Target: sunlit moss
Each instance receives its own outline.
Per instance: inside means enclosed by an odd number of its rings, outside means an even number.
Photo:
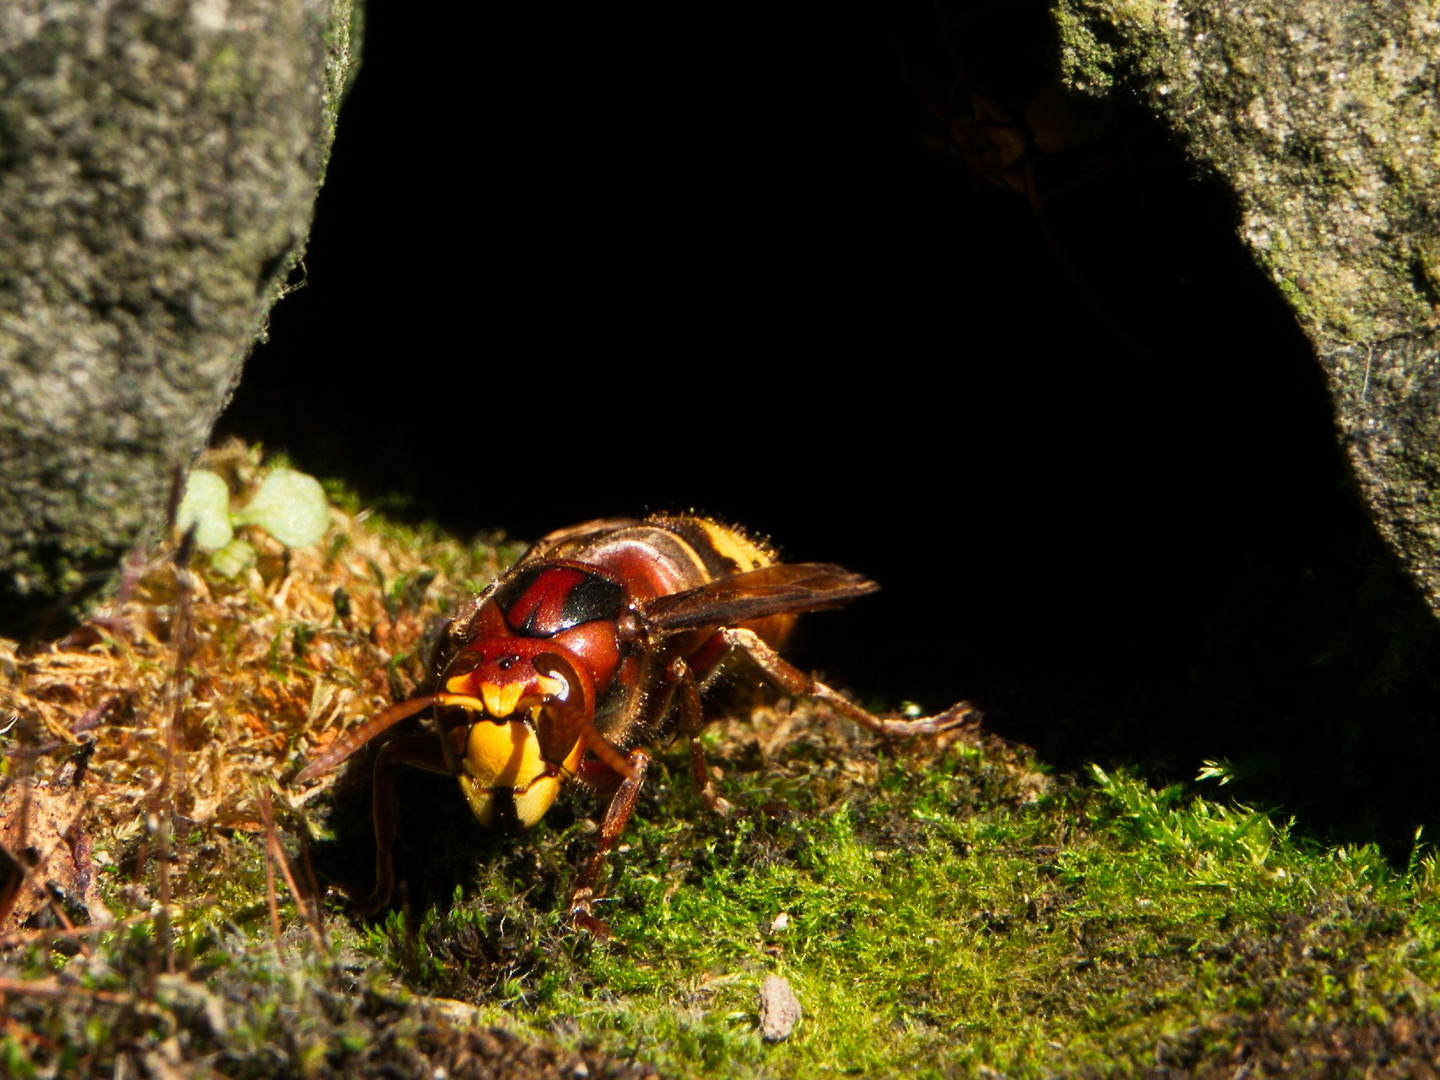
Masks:
[[[592,847],[597,800],[574,792],[538,827],[517,837],[487,835],[453,786],[402,769],[398,904],[372,919],[347,902],[373,884],[367,767],[362,761],[317,798],[290,807],[286,776],[335,730],[363,716],[361,691],[379,700],[407,691],[424,627],[507,554],[362,514],[342,515],[344,542],[290,558],[272,550],[246,582],[209,581],[195,604],[197,641],[186,708],[173,835],[149,823],[161,781],[157,748],[174,677],[171,623],[180,596],[163,565],[143,581],[119,623],[78,652],[7,659],[21,676],[16,701],[34,732],[70,724],[123,684],[140,704],[97,730],[106,741],[90,758],[88,828],[108,856],[97,868],[99,897],[126,925],[74,943],[27,938],[0,955],[0,976],[46,990],[8,995],[0,1065],[9,1075],[110,1074],[156,1052],[237,1075],[361,1076],[533,1051],[551,1060],[653,1066],[666,1076],[958,1076],[985,1066],[1013,1076],[1141,1073],[1161,1059],[1176,1069],[1267,1067],[1264,1053],[1379,1055],[1405,1061],[1401,1032],[1440,1028],[1432,1002],[1440,937],[1440,862],[1420,838],[1404,870],[1369,846],[1328,849],[1297,841],[1272,815],[1096,769],[1086,777],[1051,776],[1021,748],[972,732],[914,745],[885,744],[805,704],[718,718],[705,739],[736,816],[711,816],[691,788],[683,748],[662,750],[597,906],[614,931],[607,942],[573,930],[564,909],[575,871]],[[271,800],[288,864],[308,896],[308,859],[324,889],[322,949],[279,874],[269,882],[261,791]],[[788,1041],[767,1045],[757,1031],[757,990],[767,973],[789,979],[805,1015]],[[155,917],[164,864],[170,867],[168,925]],[[282,933],[272,940],[271,896]]]

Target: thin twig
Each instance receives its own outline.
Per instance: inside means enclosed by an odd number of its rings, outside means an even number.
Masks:
[[[159,869],[160,912],[157,921],[157,932],[163,937],[163,952],[166,973],[175,973],[174,936],[171,918],[172,890],[171,873],[176,765],[181,752],[180,741],[187,690],[186,674],[193,650],[193,586],[188,563],[193,544],[193,528],[182,541],[174,557],[177,598],[172,638],[175,652],[170,681],[171,708],[164,728],[165,744],[164,766],[156,801],[155,814]]]
[[[64,928],[54,928],[41,930],[13,931],[0,937],[0,948],[9,948],[28,944],[46,943],[57,940],[80,938],[122,929],[147,921],[153,917],[152,912],[144,912],[124,919],[103,924],[94,923]]]
[[[317,921],[321,894],[317,876],[310,857],[308,842],[308,823],[302,819],[302,827],[299,833],[300,850],[302,865],[314,904]]]
[[[317,910],[305,902],[297,886],[285,852],[274,824],[273,810],[268,789],[261,788],[257,801],[267,836],[267,851],[271,859],[279,868],[298,911],[305,920],[317,946],[323,954],[328,955],[329,951],[325,941]],[[272,917],[275,921],[278,950],[278,913],[272,897]]]
[[[134,1003],[134,995],[127,993],[92,989],[76,984],[63,986],[53,979],[24,980],[20,979],[0,978],[0,995],[9,994],[49,998],[64,998],[79,995],[90,997],[98,1001],[116,1003]]]
[[[174,959],[174,936],[171,916],[170,833],[172,819],[167,806],[163,807],[157,818],[158,857],[160,865],[160,909],[156,924],[163,936],[163,952],[166,973],[173,974],[175,970]],[[169,800],[167,791],[167,804]]]

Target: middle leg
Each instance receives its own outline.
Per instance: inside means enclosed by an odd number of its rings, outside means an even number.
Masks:
[[[905,738],[940,734],[979,720],[981,714],[974,706],[962,701],[934,716],[911,720],[894,720],[878,717],[846,698],[837,691],[790,664],[751,630],[743,628],[729,628],[720,632],[728,645],[747,654],[774,684],[789,694],[814,697],[861,725],[884,736]]]
[[[692,778],[697,791],[709,810],[722,816],[730,814],[735,807],[718,794],[713,774],[706,759],[700,735],[704,725],[704,717],[699,688],[687,662],[682,657],[674,657],[667,668],[667,676],[676,687],[680,715],[679,734],[688,739],[691,760]]]

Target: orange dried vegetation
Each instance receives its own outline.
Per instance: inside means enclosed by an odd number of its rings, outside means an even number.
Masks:
[[[0,889],[0,934],[22,924],[46,904],[43,886],[52,886],[96,922],[108,919],[95,887],[96,866],[130,861],[159,815],[172,817],[175,833],[262,829],[259,792],[271,789],[277,808],[297,807],[325,788],[323,783],[294,798],[284,784],[309,756],[345,729],[413,691],[422,674],[421,637],[453,605],[503,569],[505,553],[492,542],[467,546],[427,528],[409,529],[332,506],[332,527],[316,547],[289,551],[254,526],[240,531],[259,553],[256,565],[233,579],[216,574],[201,551],[182,567],[173,540],[128,571],[119,596],[60,642],[28,646],[0,638],[0,839],[7,853],[30,868]],[[233,442],[208,454],[202,465],[223,475],[241,504],[264,476],[259,452]]]

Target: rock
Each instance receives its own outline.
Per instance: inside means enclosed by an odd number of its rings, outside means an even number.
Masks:
[[[1326,375],[1339,434],[1375,521],[1440,614],[1440,89],[1440,11],[1425,1],[1231,0],[1205,4],[1172,0],[1061,0],[1055,9],[1063,79],[1070,90],[1085,96],[1134,95],[1181,141],[1194,161],[1217,175],[1234,192],[1240,212],[1240,236],[1294,310]]]
[[[109,581],[124,554],[158,535],[175,477],[202,447],[306,242],[314,199],[324,174],[340,99],[359,56],[351,0],[139,0],[122,4],[77,4],[63,0],[8,0],[0,6],[0,476],[0,633],[16,633],[50,616],[71,614],[84,597]]]
[[[801,1005],[787,979],[775,975],[767,975],[763,981],[760,992],[759,1019],[762,1038],[766,1041],[774,1042],[781,1041],[789,1037],[802,1015]]]

